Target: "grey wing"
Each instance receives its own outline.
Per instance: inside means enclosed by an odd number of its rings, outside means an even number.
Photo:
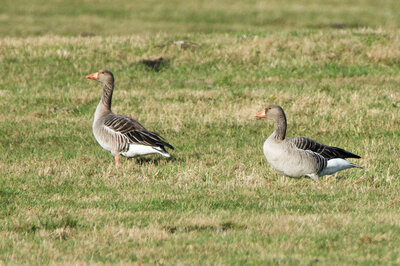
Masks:
[[[174,150],[172,145],[163,140],[163,138],[157,134],[149,131],[144,128],[140,123],[135,120],[131,118],[120,115],[110,114],[106,119],[104,125],[118,134],[122,135],[128,139],[130,143],[141,144],[141,145],[161,147],[160,148],[165,151],[164,145]]]
[[[322,144],[310,139],[301,137],[297,137],[293,138],[287,139],[288,142],[293,144],[294,145],[299,149],[305,150],[309,150],[318,154],[322,156],[327,159],[340,158],[361,158],[361,157],[357,155],[340,148],[336,147],[329,146]]]

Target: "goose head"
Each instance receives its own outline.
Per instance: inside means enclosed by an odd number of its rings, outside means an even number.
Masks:
[[[262,111],[256,114],[256,117],[259,118],[265,118],[270,120],[277,121],[283,119],[285,116],[283,109],[278,105],[270,105]]]
[[[114,82],[114,78],[112,73],[108,70],[101,70],[97,72],[86,76],[87,79],[91,79],[96,80],[102,83],[107,83],[109,84]]]

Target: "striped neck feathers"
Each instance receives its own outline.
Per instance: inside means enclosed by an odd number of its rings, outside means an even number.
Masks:
[[[275,124],[274,133],[273,131],[274,139],[279,140],[284,140],[286,135],[287,124],[286,117],[284,113],[282,113],[274,119]]]
[[[101,100],[101,102],[107,109],[111,111],[111,105],[113,92],[114,86],[114,81],[112,80],[108,81],[105,81],[103,84],[103,92]]]

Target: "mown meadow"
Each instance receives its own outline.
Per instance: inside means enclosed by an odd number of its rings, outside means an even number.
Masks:
[[[276,264],[400,264],[400,163],[398,159],[400,152],[400,4],[396,1],[288,1],[282,4],[278,1],[142,1],[4,1],[0,10],[0,264]],[[345,170],[336,176],[322,177],[320,185],[307,178],[293,179],[280,175],[269,166],[262,152],[263,142],[273,130],[273,122],[255,119],[254,115],[271,103],[279,104],[285,109],[288,120],[288,137],[303,136],[359,154],[363,158],[352,161],[365,168]],[[122,158],[120,168],[116,171],[113,158],[96,143],[91,130],[94,112],[101,95],[101,85],[84,77],[101,69],[110,69],[114,74],[116,82],[112,111],[135,118],[150,130],[158,132],[175,147],[169,160],[156,155],[130,159]],[[143,65],[140,60],[161,58],[166,61],[157,69]]]

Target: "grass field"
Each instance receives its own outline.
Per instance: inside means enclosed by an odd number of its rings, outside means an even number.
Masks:
[[[0,264],[92,264],[96,263],[179,264],[400,264],[400,182],[399,178],[400,130],[400,4],[396,1],[290,1],[286,2],[238,1],[120,1],[112,5],[107,1],[5,1],[0,10]],[[282,105],[288,117],[288,136],[306,136],[330,145],[339,146],[362,156],[356,163],[365,168],[342,171],[337,177],[323,177],[319,185],[309,179],[292,179],[280,175],[269,166],[262,153],[262,145],[273,129],[272,122],[254,119],[254,115],[271,103]],[[101,96],[101,84],[88,80],[84,76],[103,68],[111,70],[116,78],[113,106],[114,112],[134,117],[149,129],[161,133],[175,148],[170,159],[153,156],[121,160],[120,170],[115,169],[113,158],[96,143],[91,131],[94,110]],[[162,56],[170,61],[158,72],[137,63],[143,59],[154,59]]]

